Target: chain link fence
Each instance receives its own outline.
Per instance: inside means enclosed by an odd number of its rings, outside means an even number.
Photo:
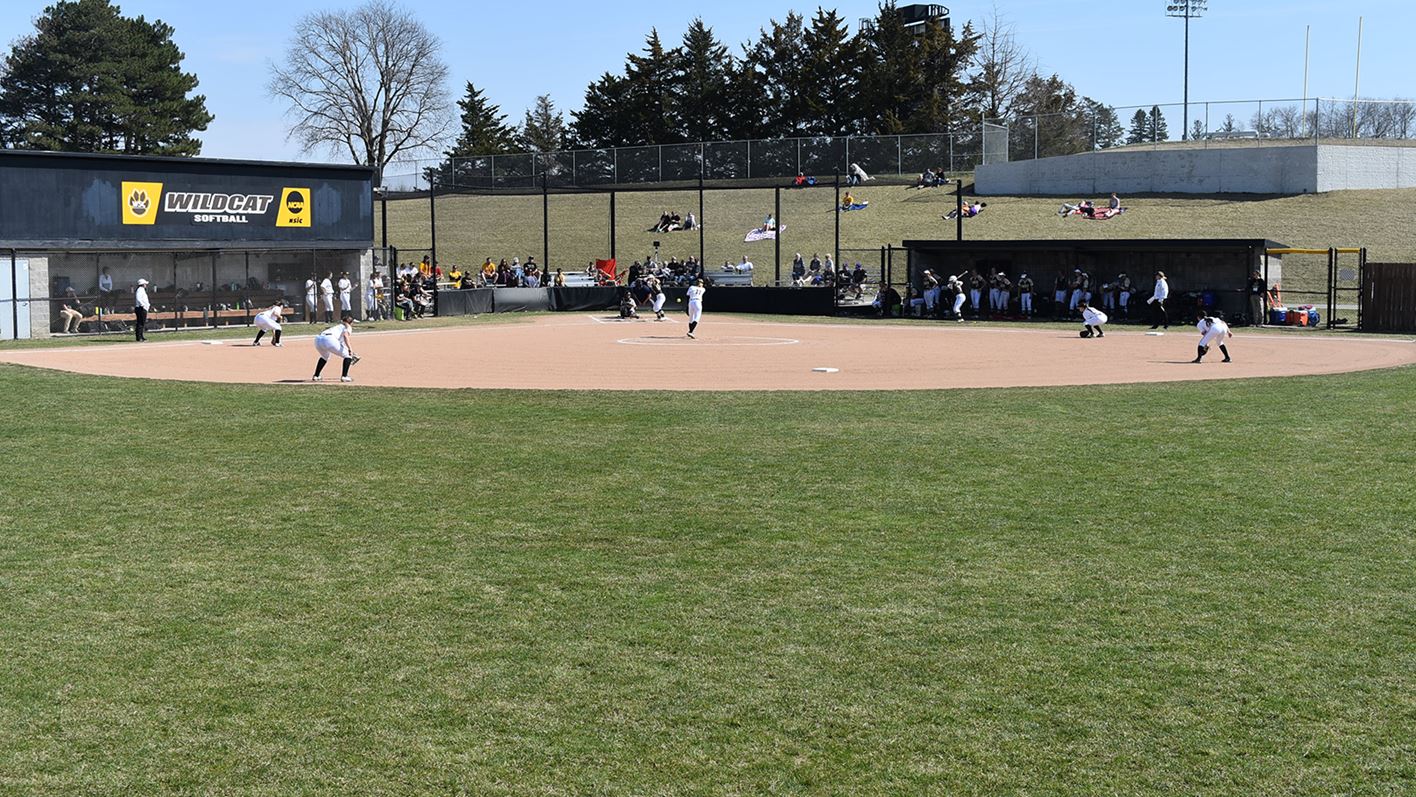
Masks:
[[[985,125],[977,129],[951,133],[873,136],[835,136],[690,143],[486,156],[395,164],[383,178],[386,189],[397,192],[422,191],[434,184],[441,190],[538,188],[545,184],[554,188],[663,183],[688,183],[703,180],[790,180],[799,174],[824,179],[846,174],[854,163],[872,176],[915,177],[927,169],[942,169],[951,173],[970,172],[989,157],[1006,157],[1006,146],[985,146],[991,137],[1007,130]]]
[[[1034,159],[1121,147],[1164,147],[1168,146],[1217,147],[1337,140],[1378,144],[1416,139],[1416,100],[1350,100],[1311,98],[1301,99],[1214,101],[1089,109],[1063,114],[1019,114],[1005,120],[989,120],[986,125],[1006,128],[1006,158],[985,149],[985,162]]]

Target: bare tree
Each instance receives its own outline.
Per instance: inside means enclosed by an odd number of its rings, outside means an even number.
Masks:
[[[381,184],[385,167],[401,155],[438,146],[446,134],[451,116],[446,66],[435,54],[441,47],[435,36],[412,14],[386,0],[371,0],[353,11],[318,12],[307,15],[298,22],[282,65],[270,64],[269,93],[289,102],[290,137],[298,140],[307,151],[325,146],[335,152],[346,150],[355,162],[375,167],[375,185]]]
[[[1015,27],[1001,12],[995,2],[991,14],[983,23],[974,60],[975,73],[971,83],[977,109],[985,119],[1004,119],[1012,112],[1014,103],[1025,90],[1036,73],[1035,62],[1024,46],[1017,40]]]

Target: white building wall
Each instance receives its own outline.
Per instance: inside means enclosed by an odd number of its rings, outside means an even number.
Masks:
[[[1330,191],[1416,187],[1416,147],[1321,144],[1199,148],[1125,149],[980,166],[976,173],[976,192],[982,196],[1027,195],[1070,197],[1101,197],[1113,191],[1123,194],[1298,194]]]

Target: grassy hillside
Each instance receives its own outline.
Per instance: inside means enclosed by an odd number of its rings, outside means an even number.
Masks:
[[[1212,198],[1157,196],[1123,198],[1130,212],[1108,222],[1056,217],[1057,199],[1032,197],[990,197],[983,216],[965,221],[965,237],[983,239],[1192,238],[1268,238],[1293,246],[1367,246],[1373,260],[1416,261],[1416,190],[1387,190],[1276,197]],[[440,197],[437,208],[439,259],[446,263],[480,263],[484,257],[542,256],[540,196],[475,197]],[[907,239],[953,237],[954,225],[939,218],[954,206],[953,195],[941,190],[923,191],[874,183],[855,192],[872,207],[842,216],[842,248],[871,250]],[[743,234],[773,208],[771,189],[708,192],[704,212],[707,261],[711,268],[746,255],[758,265],[758,280],[770,279],[773,242],[742,243]],[[663,256],[698,254],[697,233],[645,233],[663,209],[697,212],[695,192],[622,193],[617,200],[617,254],[622,261],[647,256],[655,239],[663,242]],[[609,254],[609,202],[606,196],[560,196],[551,198],[551,265],[572,269]],[[834,242],[834,191],[827,189],[784,191],[781,220],[786,226],[782,245],[784,274],[794,253],[830,252]],[[428,199],[392,201],[389,207],[390,243],[411,254],[430,245]],[[1321,259],[1292,258],[1285,265],[1287,286],[1296,290],[1312,280]],[[850,253],[846,260],[873,262],[868,251]]]

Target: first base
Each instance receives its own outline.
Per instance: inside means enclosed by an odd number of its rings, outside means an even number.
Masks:
[[[1148,331],[1146,334],[1150,336],[1162,336],[1166,333],[1159,331]]]
[[[838,373],[840,369],[834,368],[824,367],[812,368],[812,372],[825,373]]]
[[[224,341],[218,340],[205,340],[207,341],[202,341],[203,345],[216,345],[214,346],[224,345]]]

